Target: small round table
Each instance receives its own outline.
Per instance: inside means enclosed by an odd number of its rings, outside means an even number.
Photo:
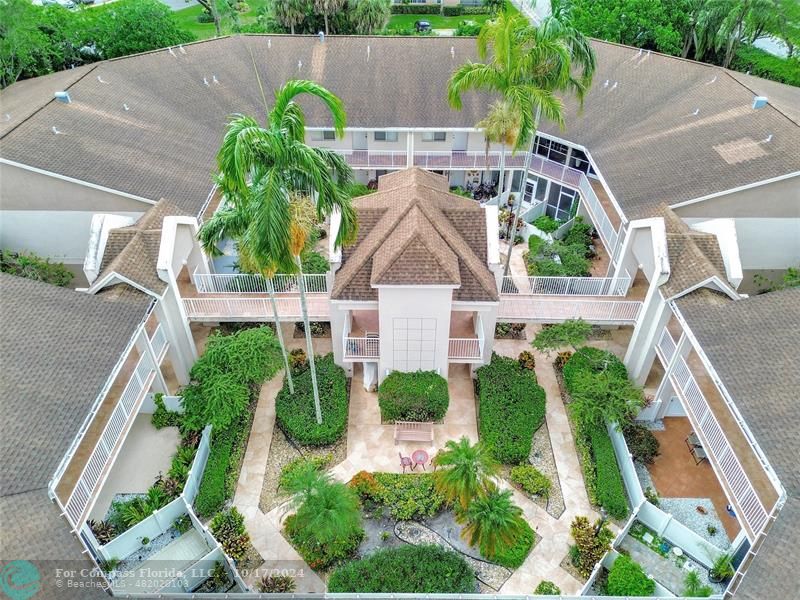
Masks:
[[[413,452],[411,456],[413,463],[412,469],[415,469],[417,465],[421,465],[424,471],[425,469],[425,465],[429,459],[428,453],[425,450],[419,449]]]

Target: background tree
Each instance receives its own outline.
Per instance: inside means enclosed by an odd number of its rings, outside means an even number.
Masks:
[[[644,398],[641,389],[633,385],[627,378],[623,379],[608,371],[603,371],[598,373],[582,372],[575,375],[570,387],[570,393],[572,400],[569,406],[572,413],[579,422],[586,424],[601,426],[607,421],[622,426],[635,417],[644,405]]]
[[[273,0],[271,7],[272,14],[277,22],[282,26],[288,28],[293,36],[295,33],[295,27],[300,24],[311,11],[311,4],[310,0]]]
[[[507,101],[496,101],[490,105],[489,111],[486,117],[478,123],[478,127],[483,130],[485,141],[485,150],[487,169],[489,169],[489,152],[491,143],[501,143],[501,148],[499,167],[498,194],[502,194],[504,187],[505,163],[506,146],[516,149],[517,137],[520,129],[521,117],[516,106]]]
[[[499,546],[509,547],[513,546],[525,529],[525,522],[522,516],[522,509],[513,503],[511,490],[500,491],[495,488],[484,495],[476,497],[470,502],[466,509],[458,518],[459,522],[463,524],[462,535],[472,546],[478,546],[482,555],[488,558],[493,558]]]
[[[347,0],[313,0],[315,12],[322,15],[324,20],[324,31],[327,36],[329,33],[329,16],[340,11],[344,6]]]
[[[434,474],[436,487],[445,497],[449,503],[458,501],[462,510],[466,508],[473,499],[485,494],[490,489],[494,487],[493,478],[499,473],[499,466],[490,453],[482,443],[471,444],[467,437],[462,437],[457,441],[449,440],[435,458],[436,465],[440,468]]]
[[[391,17],[390,0],[354,0],[349,11],[349,17],[357,34],[362,35],[371,35],[382,31]]]
[[[588,323],[581,319],[563,321],[563,323],[551,325],[543,328],[538,332],[531,344],[534,348],[540,351],[547,352],[567,346],[572,347],[573,351],[580,345],[585,343],[592,330],[592,326]]]

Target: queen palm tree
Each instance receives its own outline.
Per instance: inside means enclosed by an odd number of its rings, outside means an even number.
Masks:
[[[556,1],[553,12],[536,28],[521,16],[501,13],[497,19],[485,25],[478,38],[478,52],[481,59],[486,61],[490,48],[492,52],[490,60],[483,63],[468,62],[455,71],[450,80],[448,88],[448,99],[452,108],[461,109],[461,94],[469,90],[481,90],[498,93],[520,113],[520,126],[515,149],[530,143],[523,171],[526,177],[540,118],[546,118],[563,127],[563,103],[554,93],[559,92],[574,93],[581,102],[589,85],[596,66],[595,56],[588,40],[570,24],[568,7]],[[513,244],[510,244],[504,274],[508,274]],[[518,218],[513,218],[511,241],[515,237]],[[519,208],[513,207],[512,213],[516,214]]]
[[[341,137],[346,121],[346,116],[341,100],[322,86],[307,80],[291,80],[278,90],[271,110],[265,105],[267,116],[265,127],[250,116],[234,115],[229,123],[217,156],[220,188],[226,196],[226,207],[219,212],[232,211],[223,217],[210,219],[201,229],[200,239],[209,251],[230,232],[261,272],[268,273],[278,269],[288,272],[298,272],[300,302],[310,364],[317,422],[322,424],[322,418],[302,271],[302,262],[299,255],[309,234],[308,197],[314,197],[316,217],[319,221],[336,211],[341,215],[341,224],[334,242],[336,246],[351,241],[356,235],[356,216],[349,197],[344,191],[352,180],[352,172],[343,157],[328,149],[312,147],[305,144],[305,119],[302,109],[296,100],[297,96],[307,94],[320,99],[331,113],[335,132]]]
[[[445,448],[436,455],[435,461],[438,469],[434,474],[436,488],[443,494],[449,503],[458,501],[461,509],[465,510],[473,499],[484,494],[494,487],[493,479],[499,473],[499,466],[488,450],[481,442],[472,445],[469,439],[465,436],[456,441],[450,440],[445,444]]]
[[[504,184],[505,158],[506,146],[515,147],[521,119],[513,105],[507,101],[500,101],[493,102],[486,117],[478,123],[478,127],[484,131],[486,144],[485,148],[487,168],[489,163],[489,152],[491,143],[501,143],[501,153],[499,163],[499,173],[498,192],[502,195]]]
[[[490,559],[494,557],[499,545],[506,547],[512,547],[523,532],[526,523],[522,515],[522,509],[512,502],[512,491],[492,489],[486,495],[475,498],[457,518],[463,524],[462,535],[473,546],[477,545],[482,555]]]

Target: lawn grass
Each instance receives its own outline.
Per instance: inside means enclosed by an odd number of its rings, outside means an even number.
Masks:
[[[177,11],[173,13],[180,27],[194,34],[198,40],[213,38],[215,35],[215,28],[213,23],[200,23],[197,18],[203,11],[202,5],[196,4]],[[267,0],[251,0],[249,3],[250,8],[247,12],[240,15],[240,21],[243,26],[256,21],[258,10]],[[222,34],[225,35],[232,33],[230,20],[223,20],[222,25]]]
[[[398,14],[391,17],[387,26],[388,29],[397,28],[414,28],[415,21],[428,21],[433,29],[453,29],[457,28],[460,22],[467,20],[482,24],[491,17],[487,14],[451,16],[446,16],[431,14]]]

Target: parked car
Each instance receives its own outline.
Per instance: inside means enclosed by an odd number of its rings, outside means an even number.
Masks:
[[[77,6],[73,0],[42,0],[42,6],[54,5],[58,5],[68,9],[73,9]]]
[[[430,22],[422,20],[417,20],[414,25],[417,32],[430,31],[431,27]]]

